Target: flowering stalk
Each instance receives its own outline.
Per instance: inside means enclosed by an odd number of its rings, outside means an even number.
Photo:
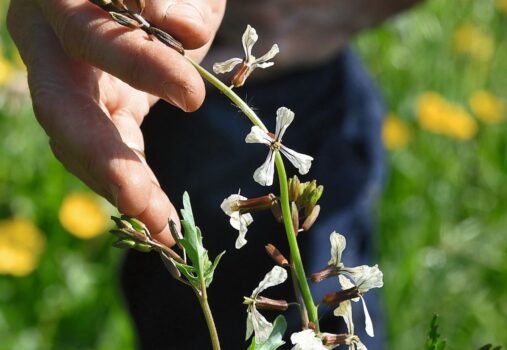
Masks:
[[[306,277],[300,253],[292,220],[291,215],[287,177],[283,161],[279,152],[276,152],[275,161],[279,179],[280,191],[280,202],[282,210],[285,229],[290,249],[291,259],[293,263],[297,280],[305,306],[308,312],[309,321],[313,323],[319,332],[319,323],[317,311]],[[263,131],[268,132],[267,128],[256,114],[231,88],[227,86],[205,69],[187,56],[185,56],[201,75],[205,79],[219,90],[233,102],[249,119],[255,125],[261,128]]]

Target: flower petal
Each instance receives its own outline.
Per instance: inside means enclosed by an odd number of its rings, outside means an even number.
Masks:
[[[365,265],[355,267],[351,268],[347,268],[346,271],[352,279],[359,290],[360,294],[363,294],[369,290],[373,288],[381,288],[383,285],[383,274],[378,267],[378,265],[371,266]]]
[[[356,345],[356,350],[368,350],[366,346],[359,340]]]
[[[280,151],[284,154],[287,159],[291,162],[293,166],[297,168],[300,174],[303,175],[307,174],[310,170],[313,159],[313,157],[303,154],[299,153],[288,148],[283,145],[281,145]]]
[[[242,41],[245,54],[245,61],[249,63],[251,55],[252,48],[258,39],[258,36],[255,29],[249,25],[247,25],[247,27],[242,37]]]
[[[231,195],[225,199],[223,201],[221,204],[221,208],[224,212],[226,215],[230,216],[234,213],[238,211],[237,210],[235,211],[231,208],[240,200],[246,200],[247,198],[238,194],[233,194]]]
[[[285,107],[281,107],[277,109],[276,125],[275,136],[276,140],[281,141],[285,132],[288,127],[292,122],[294,118],[294,112],[293,112],[289,109]]]
[[[252,311],[249,314],[255,335],[255,340],[256,344],[261,344],[265,342],[269,337],[273,329],[272,323],[268,322],[262,314],[254,307],[251,308]]]
[[[267,62],[263,63],[254,63],[251,67],[264,69],[270,67],[274,65],[274,62]]]
[[[365,319],[365,328],[366,332],[370,337],[374,337],[374,333],[373,324],[369,313],[364,299],[365,298],[361,297],[362,305],[363,303],[363,308]]]
[[[346,300],[346,301],[341,302],[338,307],[334,310],[334,315],[338,317],[343,317],[344,320],[346,324],[347,328],[349,334],[354,334],[354,326],[352,316],[352,308],[350,300]]]
[[[343,275],[340,274],[338,277],[342,290],[350,289],[351,288],[355,287],[355,286],[348,278]],[[359,301],[359,298],[350,299],[355,302]]]
[[[275,57],[279,52],[279,48],[277,44],[274,44],[268,52],[262,56],[256,59],[254,63],[257,67],[262,68],[266,68],[267,66],[261,66],[267,63],[269,64],[269,67],[270,66],[274,64],[273,62],[267,62],[268,61]]]
[[[287,278],[287,271],[283,268],[279,266],[274,266],[271,271],[267,273],[256,289],[252,292],[252,296],[251,298],[255,300],[260,293],[266,289],[270,287],[278,285],[284,282]]]
[[[239,216],[238,224],[238,227],[234,227],[238,230],[239,234],[237,239],[235,243],[235,248],[238,249],[242,248],[247,242],[245,238],[247,231],[248,231],[247,226],[251,224],[253,221],[251,214],[244,214]],[[231,218],[231,226],[232,224],[232,216]]]
[[[343,265],[341,261],[341,257],[343,252],[346,247],[346,240],[344,236],[335,231],[333,232],[332,232],[330,236],[331,248],[331,258],[328,263],[329,265],[333,265],[337,267],[342,267]]]
[[[315,335],[314,331],[310,329],[308,329],[295,333],[291,335],[290,339],[293,345],[295,345],[291,350],[327,350],[327,348],[322,344],[322,340]]]
[[[221,74],[229,72],[234,69],[235,66],[239,64],[243,61],[241,58],[232,58],[224,62],[214,63],[213,68],[214,73],[217,74]]]
[[[245,141],[247,143],[257,143],[264,144],[268,146],[270,146],[273,140],[272,139],[266,132],[259,127],[257,126],[252,126],[250,133],[246,136]]]
[[[253,177],[256,182],[263,186],[271,186],[273,183],[274,170],[275,156],[274,151],[270,149],[267,157],[265,162],[255,171]]]

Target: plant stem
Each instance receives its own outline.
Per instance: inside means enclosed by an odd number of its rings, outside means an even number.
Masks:
[[[306,307],[310,321],[315,325],[317,332],[319,332],[319,323],[317,309],[314,303],[303,266],[294,228],[292,224],[288,191],[287,177],[283,161],[279,152],[276,152],[275,160],[280,184],[280,195],[284,224],[297,279],[298,285]],[[193,66],[197,69],[201,76],[213,85],[231,100],[249,119],[253,124],[259,127],[266,132],[269,131],[256,114],[235,92],[197,63],[187,56],[185,56]]]
[[[280,199],[283,218],[291,255],[299,285],[301,294],[303,298],[308,314],[310,320],[315,326],[318,333],[319,331],[319,322],[317,310],[313,300],[304,269],[292,221],[289,201],[287,177],[283,161],[279,152],[276,152],[275,160],[280,184]]]
[[[212,313],[208,303],[208,300],[206,286],[203,278],[201,278],[201,291],[194,290],[196,294],[204,314],[207,325],[209,332],[213,350],[220,350],[221,348],[217,331],[214,321]]]
[[[189,61],[207,81],[213,85],[231,100],[250,120],[253,124],[259,127],[266,132],[268,132],[267,128],[256,114],[231,88],[227,86],[213,75],[197,63],[187,56],[185,56]]]

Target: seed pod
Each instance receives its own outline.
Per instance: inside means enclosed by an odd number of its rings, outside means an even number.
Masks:
[[[139,23],[133,19],[120,13],[114,12],[109,12],[114,21],[118,23],[119,24],[132,29],[138,29],[139,27]]]
[[[134,240],[128,239],[119,239],[113,243],[113,247],[118,248],[124,248],[128,249],[129,248],[133,248],[136,244]]]
[[[265,246],[266,251],[271,258],[280,266],[285,267],[289,265],[288,261],[282,253],[272,244],[269,244]]]
[[[316,205],[313,209],[311,213],[305,219],[303,223],[302,228],[305,231],[309,231],[317,219],[319,215],[320,211],[320,206],[318,205]]]

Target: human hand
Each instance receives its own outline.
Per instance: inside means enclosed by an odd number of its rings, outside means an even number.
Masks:
[[[106,12],[85,0],[12,0],[7,19],[7,26],[27,67],[29,85],[36,117],[48,135],[53,152],[63,165],[95,191],[117,206],[120,212],[137,218],[144,222],[157,240],[169,245],[174,244],[167,225],[168,217],[179,222],[177,213],[143,157],[144,144],[142,134],[139,127],[152,104],[161,98],[187,111],[193,111],[201,105],[205,96],[204,84],[198,73],[184,57],[156,40],[151,40],[142,30],[130,30],[115,23]],[[143,15],[156,26],[172,35],[188,49],[187,54],[196,60],[203,59],[223,16],[226,0],[150,0]]]

